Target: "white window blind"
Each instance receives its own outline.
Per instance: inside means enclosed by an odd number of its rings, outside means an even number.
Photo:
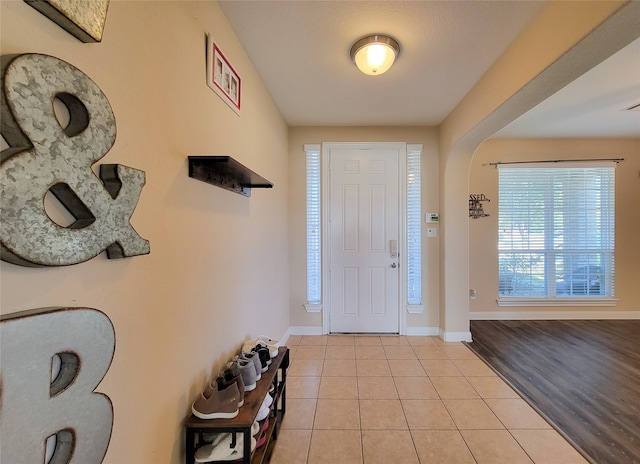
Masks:
[[[321,209],[320,186],[320,150],[319,146],[314,146],[305,145],[306,157],[306,186],[307,226],[307,299],[309,304],[321,304],[321,277]]]
[[[499,298],[518,297],[556,299],[614,297],[614,211],[615,163],[570,163],[499,165]]]
[[[422,296],[421,283],[421,181],[421,151],[408,148],[407,155],[407,272],[407,303],[410,305],[420,305]]]

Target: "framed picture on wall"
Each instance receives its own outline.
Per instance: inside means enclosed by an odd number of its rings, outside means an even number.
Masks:
[[[210,34],[207,34],[207,85],[235,112],[239,115],[241,107],[241,78],[217,45]]]

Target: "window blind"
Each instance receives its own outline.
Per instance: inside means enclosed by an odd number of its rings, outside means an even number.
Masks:
[[[320,186],[320,149],[306,149],[306,175],[307,191],[306,195],[307,223],[307,299],[309,304],[321,304],[321,293],[321,209]]]
[[[407,155],[407,253],[407,303],[410,305],[420,305],[422,296],[421,283],[421,196],[421,151],[417,150],[408,150]]]
[[[573,298],[610,297],[614,295],[614,212],[615,163],[598,164],[582,163],[559,163],[552,166],[542,164],[499,166],[499,293],[501,297]]]

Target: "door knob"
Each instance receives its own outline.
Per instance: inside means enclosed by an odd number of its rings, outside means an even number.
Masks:
[[[391,266],[392,268],[396,268],[397,266],[397,264],[396,263],[392,263]]]

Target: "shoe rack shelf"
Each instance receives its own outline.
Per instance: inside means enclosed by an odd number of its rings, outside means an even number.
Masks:
[[[186,464],[195,464],[195,453],[197,448],[205,444],[204,433],[243,433],[244,437],[243,464],[262,464],[271,453],[276,441],[280,423],[286,411],[286,374],[289,364],[289,351],[287,347],[279,347],[277,357],[273,358],[268,371],[263,373],[254,390],[245,393],[244,400],[244,405],[240,407],[238,416],[232,419],[222,419],[204,420],[192,415],[185,421],[186,437]],[[251,453],[251,427],[264,400],[270,389],[273,384],[275,393],[269,416],[269,425],[266,431],[266,439],[265,444]]]

